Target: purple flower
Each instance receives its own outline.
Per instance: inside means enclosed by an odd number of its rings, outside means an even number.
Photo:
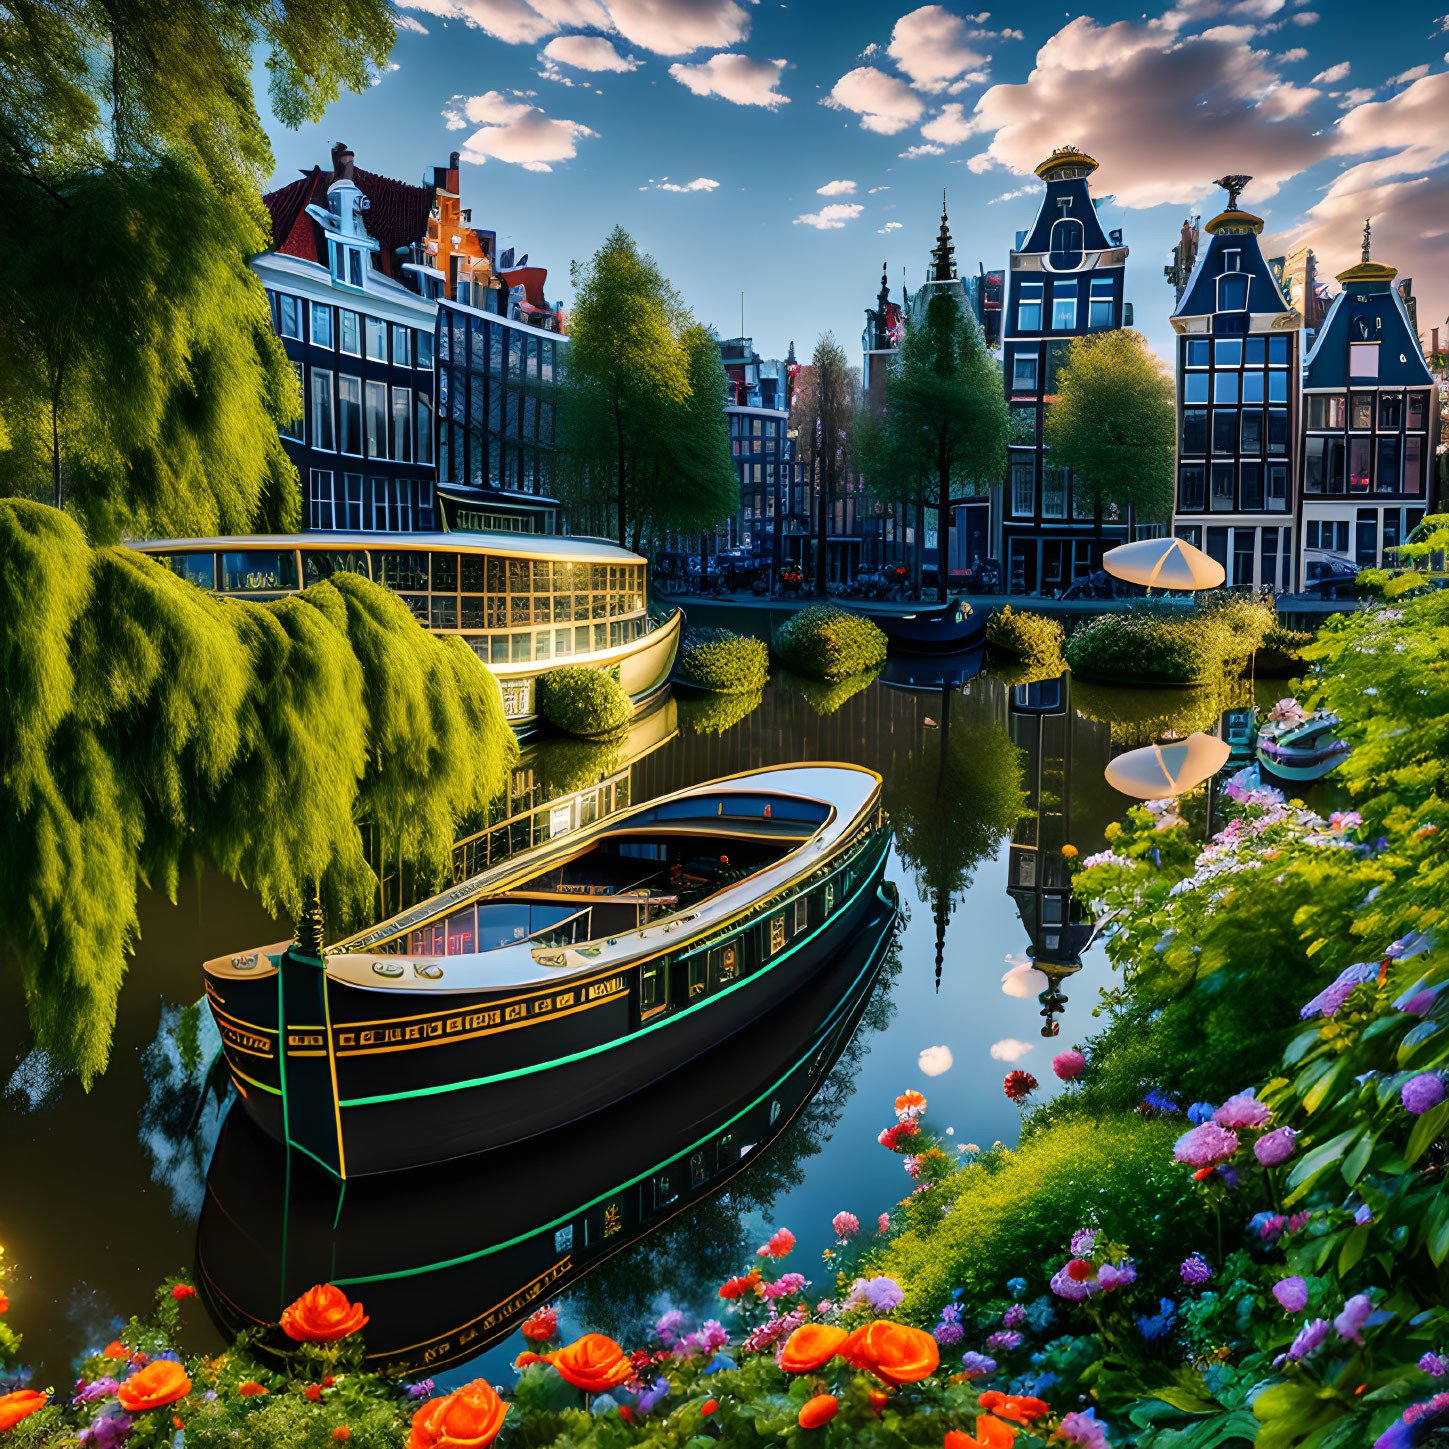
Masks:
[[[677,1308],[666,1311],[656,1322],[655,1333],[667,1347],[671,1346],[685,1325],[686,1317],[683,1311]]]
[[[434,1380],[430,1378],[408,1385],[406,1390],[407,1398],[415,1400],[426,1399],[433,1394],[435,1386]]]
[[[855,1279],[845,1301],[846,1307],[857,1307],[867,1304],[876,1312],[881,1314],[890,1312],[902,1302],[904,1297],[903,1291],[892,1278],[881,1276],[867,1280],[863,1277]]]
[[[986,1341],[986,1347],[991,1350],[998,1351],[1009,1351],[1018,1348],[1023,1340],[1022,1334],[1014,1330],[1001,1330],[991,1335]]]
[[[1191,1129],[1178,1138],[1174,1146],[1174,1158],[1195,1168],[1210,1166],[1233,1157],[1239,1148],[1237,1134],[1210,1120]]]
[[[1017,1328],[1026,1322],[1026,1309],[1019,1304],[1013,1304],[1007,1308],[1002,1317],[1002,1325],[1006,1328]]]
[[[1361,1204],[1356,1210],[1354,1214],[1354,1219],[1355,1223],[1362,1226],[1371,1224],[1374,1220],[1374,1216],[1372,1211],[1367,1204]]]
[[[1407,1111],[1416,1116],[1423,1114],[1441,1103],[1445,1097],[1445,1090],[1442,1081],[1437,1073],[1429,1072],[1415,1076],[1404,1083],[1400,1092],[1402,1104]]]
[[[967,1351],[963,1356],[960,1371],[961,1376],[969,1380],[990,1375],[996,1371],[998,1365],[994,1359],[974,1351]]]
[[[1214,1116],[1216,1109],[1213,1104],[1206,1102],[1197,1102],[1190,1105],[1186,1114],[1190,1122],[1194,1125],[1200,1125]]]
[[[1105,1426],[1097,1420],[1093,1408],[1082,1411],[1073,1411],[1064,1416],[1057,1432],[1058,1436],[1081,1449],[1109,1449]]]
[[[959,1343],[964,1337],[964,1330],[958,1322],[942,1321],[935,1325],[932,1331],[937,1343],[944,1345],[953,1345]]]
[[[1213,1115],[1213,1120],[1221,1126],[1230,1129],[1257,1128],[1265,1126],[1271,1118],[1271,1110],[1256,1099],[1251,1091],[1230,1097]]]
[[[1357,963],[1342,970],[1335,981],[1306,1004],[1300,1011],[1300,1018],[1305,1020],[1314,1015],[1334,1016],[1355,988],[1377,978],[1380,966],[1376,963]]]
[[[1396,1010],[1420,1016],[1426,1016],[1432,1008],[1438,993],[1438,988],[1416,990],[1407,994],[1394,1003]]]
[[[1154,1112],[1165,1115],[1177,1112],[1179,1110],[1177,1101],[1159,1088],[1152,1088],[1143,1099],[1143,1106]]]
[[[1449,1369],[1444,1360],[1437,1353],[1427,1352],[1420,1358],[1418,1366],[1423,1372],[1436,1377],[1443,1376]]]
[[[1149,1316],[1139,1316],[1135,1321],[1145,1341],[1153,1342],[1170,1332],[1175,1322],[1176,1307],[1173,1301],[1163,1297],[1159,1303],[1159,1310],[1157,1314]]]
[[[1295,1337],[1287,1352],[1286,1358],[1290,1361],[1297,1362],[1313,1353],[1326,1339],[1331,1327],[1328,1320],[1320,1318],[1307,1322]]]
[[[1294,1275],[1281,1280],[1273,1286],[1272,1293],[1277,1302],[1286,1312],[1297,1313],[1307,1306],[1309,1294],[1308,1285],[1303,1277]]]
[[[1334,1319],[1334,1328],[1344,1340],[1362,1344],[1361,1330],[1373,1312],[1372,1300],[1366,1295],[1360,1294],[1348,1299],[1341,1313]]]
[[[1276,1243],[1287,1225],[1287,1220],[1282,1215],[1260,1210],[1250,1221],[1249,1227],[1259,1238],[1270,1243]]]
[[[109,1377],[102,1377],[85,1384],[79,1388],[74,1397],[75,1403],[85,1403],[108,1397],[114,1394],[119,1385],[116,1379]]]
[[[1213,1268],[1200,1253],[1193,1253],[1183,1261],[1180,1267],[1180,1276],[1183,1282],[1190,1286],[1198,1286],[1211,1280],[1213,1276]]]
[[[1076,1302],[1084,1301],[1100,1287],[1097,1282],[1090,1279],[1079,1281],[1071,1277],[1063,1266],[1052,1278],[1049,1285],[1051,1291],[1060,1297]]]
[[[1265,1134],[1256,1141],[1253,1146],[1254,1155],[1263,1166],[1270,1167],[1280,1164],[1292,1154],[1294,1138],[1298,1133],[1290,1127],[1284,1126]]]
[[[1120,1264],[1107,1263],[1100,1266],[1098,1273],[1098,1283],[1104,1291],[1110,1291],[1132,1284],[1136,1279],[1135,1267],[1129,1258]]]
[[[1069,1251],[1073,1257],[1085,1257],[1091,1253],[1099,1235],[1099,1231],[1095,1229],[1081,1229],[1074,1233],[1070,1241]]]
[[[657,1377],[651,1385],[637,1396],[634,1408],[638,1416],[647,1416],[669,1393],[669,1381],[665,1378]]]

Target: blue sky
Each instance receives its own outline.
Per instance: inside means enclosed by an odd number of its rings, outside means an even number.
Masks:
[[[960,270],[1003,267],[1014,236],[1036,213],[1034,166],[1057,144],[1077,144],[1103,162],[1093,182],[1105,225],[1122,228],[1131,251],[1127,289],[1141,331],[1169,353],[1172,292],[1161,273],[1184,216],[1220,210],[1212,179],[1230,170],[1254,175],[1243,204],[1266,218],[1270,255],[1307,236],[1331,274],[1356,259],[1364,215],[1374,215],[1374,255],[1414,277],[1425,332],[1449,307],[1449,0],[1375,6],[1372,24],[1342,0],[1178,0],[1168,8],[1019,6],[993,13],[938,5],[883,8],[850,0],[407,0],[390,66],[367,94],[344,96],[319,124],[294,132],[272,125],[278,184],[327,157],[333,140],[346,140],[363,168],[414,181],[461,150],[463,202],[475,221],[549,271],[548,297],[567,299],[569,261],[587,257],[616,223],[652,252],[701,320],[732,336],[743,325],[766,356],[808,352],[828,328],[857,356],[861,326],[886,261],[893,293],[921,284],[945,187]]]

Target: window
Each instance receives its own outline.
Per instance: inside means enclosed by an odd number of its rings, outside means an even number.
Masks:
[[[362,527],[363,479],[361,474],[345,474],[344,478],[346,497],[346,517],[345,528],[359,531]],[[337,521],[338,528],[344,526],[340,517]]]
[[[1370,484],[1370,460],[1371,440],[1366,437],[1351,437],[1349,441],[1349,492],[1367,492]]]
[[[373,502],[372,529],[379,531],[389,531],[389,521],[387,479],[375,476],[371,481]],[[411,555],[383,554],[382,558],[383,572],[382,581],[386,587],[396,589],[405,585],[400,582],[396,572],[397,560],[411,560]],[[422,587],[426,587],[426,562],[423,562]]]
[[[393,362],[395,366],[406,367],[411,366],[412,340],[412,329],[404,326],[393,325],[392,330]]]
[[[1073,281],[1059,281],[1054,284],[1052,308],[1052,330],[1057,331],[1073,331],[1076,325],[1077,297],[1077,283]]]
[[[1410,435],[1404,439],[1404,464],[1402,490],[1405,494],[1419,495],[1422,491],[1423,473],[1424,440],[1421,436]]]
[[[1232,583],[1237,586],[1250,586],[1253,582],[1256,529],[1238,528],[1233,530],[1233,558]]]
[[[1288,508],[1288,478],[1289,472],[1288,465],[1281,463],[1275,463],[1267,465],[1267,491],[1266,506],[1272,512],[1286,512]]]
[[[330,370],[312,368],[311,373],[311,407],[312,421],[311,444],[315,450],[332,452],[335,448],[333,419],[332,374]]]
[[[1187,367],[1205,367],[1209,364],[1211,353],[1211,341],[1206,338],[1192,338],[1187,340],[1185,358]]]
[[[361,378],[348,374],[339,374],[338,382],[340,452],[359,457],[362,452],[362,414],[361,405],[362,389]]]
[[[1242,270],[1241,264],[1242,254],[1239,249],[1225,250],[1223,261],[1223,272],[1228,273],[1236,273]]]
[[[1344,427],[1346,418],[1346,397],[1342,394],[1312,394],[1307,396],[1308,428],[1313,429],[1340,429]]]
[[[1063,217],[1053,224],[1050,237],[1050,266],[1056,270],[1072,270],[1080,265],[1083,257],[1083,228],[1080,221]]]
[[[1017,331],[1022,332],[1041,331],[1042,315],[1043,282],[1022,282],[1019,286],[1017,317]]]
[[[1265,338],[1261,336],[1254,336],[1246,338],[1245,359],[1245,365],[1252,367],[1260,367],[1264,365],[1266,349],[1265,344]]]
[[[393,388],[391,397],[393,430],[391,456],[394,461],[405,462],[412,461],[412,389]]]
[[[1213,401],[1220,404],[1233,404],[1238,401],[1239,385],[1239,375],[1235,372],[1218,372],[1214,374]]]
[[[1240,465],[1240,506],[1243,511],[1257,511],[1263,508],[1263,487],[1262,464],[1245,462]]]
[[[1214,366],[1236,368],[1242,366],[1243,338],[1221,337],[1213,340]]]
[[[1090,284],[1089,328],[1094,331],[1108,329],[1112,326],[1113,316],[1113,282],[1111,278],[1091,278]]]
[[[1288,450],[1288,414],[1285,408],[1268,408],[1267,451],[1271,454],[1286,454]]]
[[[1179,481],[1179,508],[1183,511],[1202,511],[1205,505],[1205,470],[1201,464],[1181,466]]]
[[[1288,375],[1286,371],[1276,370],[1270,370],[1268,374],[1268,401],[1275,403],[1286,403],[1288,399]]]
[[[285,294],[277,293],[280,336],[301,340],[301,324],[299,299]]]
[[[364,325],[366,344],[366,354],[370,359],[387,362],[387,324],[381,319],[370,316],[364,316]]]
[[[415,398],[415,461],[421,464],[428,464],[432,462],[432,422],[433,418],[431,400],[419,392]]]
[[[384,383],[368,381],[366,385],[366,430],[367,456],[371,458],[387,458],[387,388]]]
[[[354,311],[343,309],[339,311],[339,324],[340,350],[350,355],[361,355],[360,330],[360,316]]]
[[[1008,442],[1012,444],[1023,445],[1034,445],[1036,441],[1036,427],[1037,409],[1032,406],[1018,406],[1010,406]]]
[[[1246,309],[1248,290],[1248,277],[1241,273],[1230,273],[1220,276],[1218,283],[1218,311],[1242,311]]]
[[[1043,490],[1042,513],[1045,518],[1064,518],[1066,514],[1067,480],[1068,470],[1060,467],[1045,467],[1043,478]]]
[[[1211,467],[1211,510],[1216,511],[1232,511],[1234,504],[1234,469],[1231,463],[1214,463]]]
[[[1375,473],[1375,490],[1380,493],[1394,493],[1399,491],[1400,479],[1400,440],[1396,434],[1377,438],[1377,455]]]
[[[1368,379],[1377,378],[1379,374],[1379,343],[1350,343],[1349,374],[1350,379]]]
[[[1035,353],[1018,350],[1013,354],[1012,389],[1015,393],[1036,391],[1038,376],[1038,358]]]
[[[419,369],[431,370],[433,365],[434,345],[433,334],[419,329],[416,334],[416,345],[415,350],[416,364]]]
[[[1396,431],[1403,425],[1403,393],[1380,393],[1378,425],[1380,431]]]
[[[1407,420],[1407,427],[1411,429],[1425,429],[1426,423],[1428,393],[1420,391],[1408,393]]]
[[[333,473],[329,470],[312,469],[311,474],[310,505],[310,526],[314,529],[334,529],[333,490]]]
[[[1372,428],[1373,412],[1373,393],[1352,393],[1350,409],[1350,425],[1353,430],[1368,430]]]
[[[1262,454],[1263,413],[1255,408],[1243,412],[1241,416],[1241,453],[1246,456],[1256,456]]]
[[[1035,498],[1034,475],[1034,466],[1031,461],[1013,462],[1011,469],[1012,487],[1012,513],[1017,516],[1031,516],[1034,512]]]
[[[1187,456],[1202,456],[1207,450],[1207,411],[1203,409],[1185,409],[1182,415],[1182,436],[1181,453]]]
[[[313,302],[311,306],[311,337],[312,345],[332,350],[334,345],[333,332],[333,311],[329,305]]]
[[[1231,410],[1215,409],[1213,413],[1212,430],[1212,451],[1216,454],[1230,454],[1236,451],[1237,431],[1237,414]]]
[[[1209,399],[1209,375],[1204,372],[1189,372],[1183,376],[1183,399],[1185,403],[1192,404],[1206,403]]]
[[[1264,374],[1260,371],[1248,371],[1242,374],[1242,401],[1246,404],[1262,404],[1265,400],[1265,383]],[[1274,373],[1269,375],[1273,382],[1286,382],[1286,373]],[[1284,400],[1274,397],[1275,401]]]
[[[1270,365],[1287,365],[1289,361],[1290,341],[1286,335],[1273,335],[1268,337],[1268,361]]]
[[[299,411],[298,416],[291,422],[280,425],[279,430],[281,437],[304,441],[304,413]],[[299,403],[305,398],[305,389],[302,364],[293,362],[292,366],[296,377]]]

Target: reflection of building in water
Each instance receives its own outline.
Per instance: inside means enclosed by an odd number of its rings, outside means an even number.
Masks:
[[[1107,727],[1074,714],[1070,705],[1070,676],[1011,687],[1008,705],[1010,737],[1024,753],[1027,806],[1011,835],[1008,888],[1030,940],[1028,953],[1035,967],[1046,975],[1049,983],[1039,996],[1044,1022],[1042,1036],[1057,1035],[1056,1015],[1068,1004],[1061,983],[1081,968],[1081,956],[1096,931],[1072,893],[1070,868],[1062,847],[1075,844],[1072,803],[1077,774],[1088,784],[1099,778],[1111,744]],[[1089,827],[1094,840],[1101,827],[1076,820],[1077,834]]]

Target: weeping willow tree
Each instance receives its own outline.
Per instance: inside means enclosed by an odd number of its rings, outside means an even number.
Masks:
[[[269,911],[298,916],[315,886],[331,918],[340,924],[368,909],[377,883],[364,854],[360,825],[369,821],[429,871],[445,872],[457,822],[499,789],[516,752],[495,681],[462,641],[426,634],[399,600],[364,580],[348,575],[267,604],[219,600],[133,550],[89,547],[76,523],[57,510],[21,500],[0,506],[0,924],[18,970],[37,1044],[88,1086],[107,1065],[117,1000],[138,934],[137,891],[142,884],[174,894],[183,867],[208,861],[256,892]]]

